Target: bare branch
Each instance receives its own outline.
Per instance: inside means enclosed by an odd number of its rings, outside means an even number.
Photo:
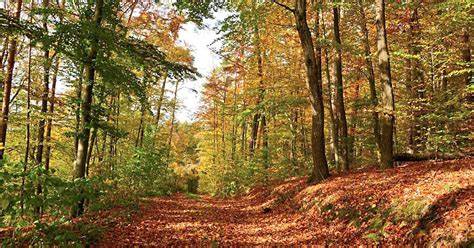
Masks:
[[[290,8],[290,7],[275,0],[272,0],[273,3],[275,3],[280,6],[293,13],[296,11],[292,8]]]

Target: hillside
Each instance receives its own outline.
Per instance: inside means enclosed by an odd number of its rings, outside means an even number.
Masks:
[[[233,198],[219,199],[203,196],[196,197],[184,194],[148,199],[141,204],[138,212],[126,220],[115,220],[108,214],[103,214],[100,218],[110,218],[102,223],[109,223],[106,232],[96,247],[122,247],[134,245],[163,246],[244,246],[269,245],[286,246],[307,244],[322,245],[347,245],[354,246],[380,243],[388,245],[416,245],[467,246],[472,243],[474,219],[474,172],[472,167],[474,158],[439,162],[415,162],[405,163],[395,168],[383,171],[374,168],[333,175],[322,183],[315,185],[306,185],[306,178],[293,178],[270,187],[257,188],[245,195]]]

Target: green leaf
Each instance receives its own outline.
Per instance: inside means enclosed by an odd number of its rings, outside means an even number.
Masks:
[[[369,233],[371,234],[367,234],[365,237],[369,239],[371,239],[375,241],[378,241],[380,237],[379,236],[377,233]]]
[[[1,198],[0,201],[0,209],[4,210],[5,209],[9,206],[9,200],[5,198]]]

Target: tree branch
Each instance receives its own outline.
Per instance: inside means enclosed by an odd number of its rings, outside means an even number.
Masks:
[[[273,3],[275,3],[280,6],[293,13],[296,11],[292,8],[290,8],[290,7],[275,0],[272,0]]]

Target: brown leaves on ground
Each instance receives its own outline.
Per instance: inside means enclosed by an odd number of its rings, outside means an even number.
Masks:
[[[141,210],[127,222],[119,221],[114,223],[97,246],[102,247],[147,246],[259,246],[330,245],[348,245],[353,246],[379,243],[405,245],[412,244],[427,245],[460,244],[472,241],[474,221],[474,172],[472,166],[473,158],[440,162],[411,162],[390,170],[369,169],[343,174],[335,175],[326,181],[316,185],[306,185],[305,178],[292,179],[270,188],[259,188],[244,196],[228,199],[219,199],[203,196],[198,199],[193,199],[183,194],[150,199],[141,205]]]

